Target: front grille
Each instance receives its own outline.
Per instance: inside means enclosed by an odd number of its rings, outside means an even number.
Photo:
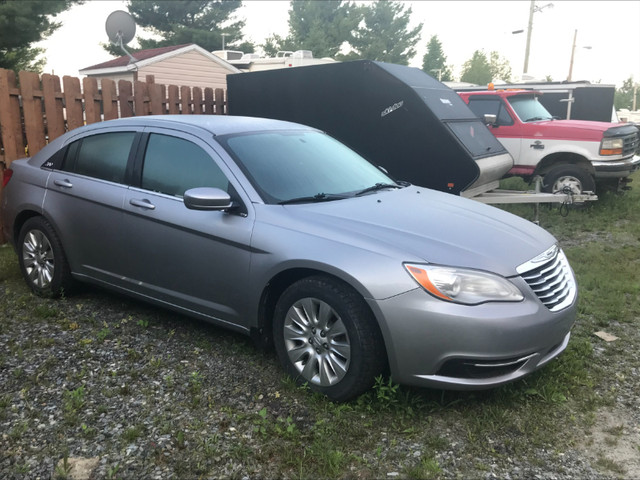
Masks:
[[[554,246],[536,258],[518,267],[518,272],[543,304],[551,311],[558,311],[570,305],[576,297],[577,289],[573,274],[565,255],[558,247]]]
[[[637,152],[640,152],[640,136],[638,133],[634,133],[623,137],[623,156],[631,155]]]

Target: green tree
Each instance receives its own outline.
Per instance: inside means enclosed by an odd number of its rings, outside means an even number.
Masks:
[[[238,20],[235,16],[236,10],[241,7],[242,2],[238,0],[218,0],[214,1],[204,0],[172,1],[154,0],[129,0],[127,7],[137,25],[154,34],[159,39],[151,38],[137,38],[141,49],[145,49],[194,43],[209,51],[218,50],[222,48],[224,34],[226,49],[245,49],[242,51],[253,51],[253,43],[244,41],[242,30],[245,25],[244,21]],[[102,46],[114,55],[121,56],[122,52],[118,46],[110,44]]]
[[[46,50],[31,45],[46,38],[61,26],[51,18],[75,5],[83,2],[79,0],[9,0],[0,1],[0,68],[15,70],[28,70],[41,72],[45,62],[44,58],[38,58]]]
[[[430,39],[427,45],[427,50],[423,58],[422,70],[441,81],[453,81],[453,75],[450,67],[446,65],[446,57],[443,52],[442,45],[437,35],[433,35]]]
[[[505,82],[511,82],[511,67],[508,61],[499,55],[497,51],[492,51],[490,54],[489,62],[492,81],[497,80],[502,80]]]
[[[408,65],[409,61],[416,55],[415,46],[420,39],[421,23],[413,29],[409,29],[410,16],[412,11],[410,7],[405,10],[405,6],[400,2],[388,0],[378,0],[374,3],[366,5],[359,8],[361,14],[353,18],[361,17],[359,24],[352,33],[349,43],[352,49],[346,58],[360,58],[404,65]]]
[[[470,59],[464,63],[462,72],[461,81],[480,85],[484,85],[496,80],[502,80],[506,82],[511,81],[511,68],[509,62],[501,57],[494,51],[490,52],[489,59],[483,51],[476,50]]]
[[[289,22],[290,35],[279,46],[287,50],[311,50],[315,58],[336,57],[343,43],[349,40],[351,33],[357,26],[359,22],[359,9],[350,2],[346,2],[339,0],[291,0],[289,14]]]
[[[465,62],[462,70],[461,81],[479,85],[483,85],[491,82],[492,78],[491,66],[484,51],[476,50],[470,59]]]
[[[634,86],[633,76],[630,77],[624,81],[621,88],[616,88],[614,95],[614,106],[616,110],[622,109],[623,108],[631,110],[633,109]],[[638,99],[636,99],[636,108],[638,108]],[[638,95],[638,89],[634,92]]]

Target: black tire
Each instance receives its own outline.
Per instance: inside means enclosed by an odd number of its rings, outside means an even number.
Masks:
[[[561,165],[552,169],[544,176],[543,183],[543,191],[550,193],[562,193],[564,188],[569,188],[573,194],[581,194],[587,191],[595,192],[595,181],[592,175],[586,170],[576,165]]]
[[[293,284],[282,294],[277,303],[274,315],[273,330],[274,342],[278,356],[286,372],[300,384],[307,384],[312,390],[323,394],[335,401],[346,401],[363,393],[373,385],[375,377],[385,372],[386,355],[381,334],[373,315],[360,295],[342,282],[323,276],[316,276],[303,279]]]
[[[21,270],[27,284],[34,293],[40,296],[50,298],[58,297],[72,289],[73,282],[66,256],[60,241],[52,226],[42,217],[33,217],[26,221],[20,231],[17,244],[18,255]]]

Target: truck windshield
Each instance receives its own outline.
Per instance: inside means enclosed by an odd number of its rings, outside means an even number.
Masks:
[[[520,95],[516,96],[512,96],[507,99],[522,122],[529,122],[547,120],[551,120],[553,117],[539,101],[535,95]]]

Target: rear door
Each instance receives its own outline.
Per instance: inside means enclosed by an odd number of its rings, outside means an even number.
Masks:
[[[124,203],[126,241],[128,245],[128,276],[135,290],[167,303],[237,326],[246,326],[247,318],[241,312],[246,303],[246,294],[250,257],[250,243],[253,224],[252,213],[241,207],[233,212],[188,210],[184,205],[183,195],[186,190],[197,187],[216,187],[229,192],[236,201],[241,201],[232,182],[232,177],[211,146],[189,133],[149,127],[142,140],[140,157],[136,169],[137,183],[126,192]]]
[[[124,268],[124,237],[122,227],[122,207],[127,189],[128,166],[140,134],[134,130],[105,129],[74,139],[56,159],[53,172],[49,177],[44,205],[47,218],[52,222],[59,233],[73,273],[116,284]]]

